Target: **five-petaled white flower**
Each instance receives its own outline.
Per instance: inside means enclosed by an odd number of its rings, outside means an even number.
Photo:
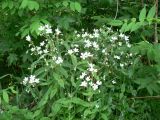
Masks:
[[[81,82],[80,86],[85,87],[87,87],[87,83],[88,82],[84,81],[82,82]]]
[[[82,72],[81,76],[80,74],[80,79],[84,79],[84,78],[87,74],[84,72]]]
[[[30,35],[28,35],[27,34],[26,39],[29,43],[31,40],[31,39]]]
[[[58,27],[57,29],[56,27],[55,31],[56,35],[59,35],[61,32]]]

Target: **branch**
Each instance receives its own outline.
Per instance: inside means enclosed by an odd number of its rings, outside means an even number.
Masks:
[[[134,97],[128,98],[131,99],[160,99],[160,95],[156,96],[144,96]]]
[[[117,17],[119,8],[119,0],[117,0],[117,6],[116,13],[114,19],[114,21]]]

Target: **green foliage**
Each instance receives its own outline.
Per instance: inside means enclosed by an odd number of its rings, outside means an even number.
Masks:
[[[154,37],[160,38],[159,32],[159,25],[160,21],[159,17],[155,17],[157,13],[157,6],[153,0],[149,1],[139,1],[131,0],[127,1],[113,0],[79,0],[75,1],[71,0],[0,0],[0,7],[0,56],[0,120],[23,120],[62,120],[77,120],[75,119],[98,120],[126,120],[130,119],[137,120],[159,120],[158,102],[154,100],[160,92],[159,86],[160,82],[160,54],[159,56],[160,47],[159,43],[154,44]],[[91,86],[83,87],[83,80],[79,78],[82,72],[88,70],[89,63],[93,63],[98,72],[92,73],[87,73],[93,81],[94,85],[98,81],[102,81],[102,85],[98,86],[98,89],[94,90]],[[52,28],[56,28],[52,34],[40,34],[40,27],[47,24],[52,26]],[[87,49],[84,47],[87,43],[83,44],[85,40],[96,41],[101,49],[95,50],[93,46]],[[79,56],[86,51],[96,55],[92,58],[88,58],[84,60]],[[98,29],[100,37],[92,38],[83,36],[97,34],[95,31]],[[69,50],[72,50],[76,47],[73,45],[80,45],[77,48],[80,52],[69,54]],[[121,37],[127,40],[128,36],[123,37],[124,33],[128,35],[131,43],[127,44],[122,41]],[[31,43],[24,40],[27,35],[31,36]],[[39,50],[38,45],[42,44],[43,40],[47,46],[41,46],[42,50]],[[30,80],[31,84],[24,81],[25,77]],[[112,39],[117,39],[117,42],[110,43]],[[61,29],[63,33],[59,33],[58,29]],[[46,51],[45,55],[40,53]],[[112,26],[110,28],[102,26]],[[157,27],[157,34],[155,31]],[[32,52],[34,54],[28,54]]]

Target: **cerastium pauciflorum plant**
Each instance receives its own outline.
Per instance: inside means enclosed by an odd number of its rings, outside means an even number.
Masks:
[[[29,49],[27,53],[37,57],[37,59],[31,64],[30,71],[30,75],[26,75],[22,83],[25,87],[26,92],[32,95],[33,109],[39,111],[34,113],[34,117],[48,116],[53,119],[65,119],[69,120],[74,119],[85,119],[89,120],[94,119],[125,118],[126,114],[132,111],[134,104],[128,103],[126,98],[125,91],[131,88],[129,80],[127,80],[131,78],[126,75],[134,65],[135,58],[139,57],[137,54],[131,52],[131,45],[129,40],[129,36],[126,35],[117,31],[115,32],[110,28],[105,26],[99,29],[93,29],[93,31],[89,33],[83,29],[80,32],[76,31],[70,35],[64,35],[58,27],[53,31],[50,25],[44,25],[39,28],[39,35],[42,40],[40,44],[36,44],[32,39],[30,35],[26,36],[26,40],[28,41],[29,45]],[[118,118],[113,114],[118,114]]]

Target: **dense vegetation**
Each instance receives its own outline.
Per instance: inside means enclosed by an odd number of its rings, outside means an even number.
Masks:
[[[160,35],[159,22],[160,24],[158,0],[1,0],[0,3],[0,90],[0,120],[82,120],[159,120],[160,102],[159,104],[160,95],[160,46],[159,41]]]

